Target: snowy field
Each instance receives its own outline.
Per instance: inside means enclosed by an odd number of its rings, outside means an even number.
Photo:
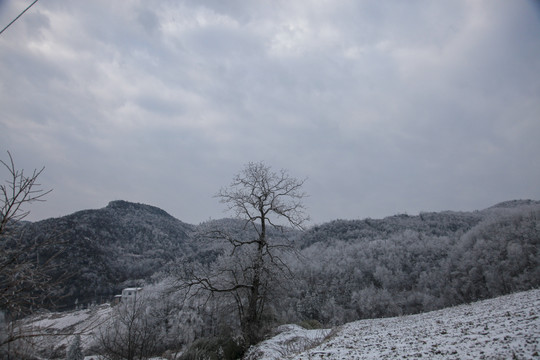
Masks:
[[[422,314],[383,319],[363,320],[346,324],[335,329],[307,330],[295,325],[285,325],[280,327],[277,335],[252,348],[245,360],[268,360],[287,359],[291,360],[326,359],[540,359],[540,290],[532,290],[475,303]],[[57,332],[64,333],[82,332],[83,347],[87,348],[92,343],[92,334],[111,314],[111,308],[106,305],[90,309],[61,314],[57,313],[44,314],[33,318],[32,326],[53,333]],[[65,347],[73,336],[55,337],[55,347]],[[86,359],[99,358],[95,356]]]
[[[38,340],[45,345],[45,348],[53,349],[67,348],[74,338],[73,334],[81,334],[81,344],[84,350],[92,345],[94,333],[99,329],[99,327],[109,319],[112,313],[111,305],[105,304],[88,309],[61,313],[45,313],[33,316],[24,326],[26,331],[41,334],[51,334],[51,336],[43,336]]]
[[[256,358],[265,360],[284,359],[306,360],[311,359],[531,359],[540,358],[540,290],[532,290],[480,302],[422,314],[384,319],[364,320],[346,324],[334,330],[319,344],[296,354],[286,354],[287,350],[294,352],[295,347],[293,339],[300,343],[306,344],[310,341],[303,340],[306,330],[298,330],[297,335],[292,331],[288,331],[264,342],[258,346],[259,352]],[[285,336],[289,341],[282,341]]]

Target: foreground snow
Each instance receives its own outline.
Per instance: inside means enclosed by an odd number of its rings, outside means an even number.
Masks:
[[[365,320],[349,323],[335,329],[307,330],[295,325],[285,325],[279,328],[279,334],[252,348],[245,360],[259,360],[292,359],[296,360],[319,359],[510,359],[527,359],[540,358],[540,290],[531,290],[480,302],[422,314],[383,319]],[[103,305],[94,308],[66,313],[49,313],[35,316],[27,326],[52,334],[67,334],[63,336],[54,336],[49,338],[53,343],[49,346],[65,349],[73,338],[68,334],[81,333],[83,348],[87,349],[93,343],[93,335],[102,323],[111,316],[111,306]]]
[[[319,345],[314,344],[295,352],[295,340],[300,344],[309,344],[309,333],[302,329],[289,328],[283,333],[260,344],[253,350],[258,356],[252,358],[265,360],[286,359],[407,359],[525,359],[540,358],[540,290],[533,290],[480,302],[422,314],[392,318],[357,321],[343,325],[330,333]]]
[[[299,353],[305,350],[313,347],[320,343],[330,334],[331,330],[327,329],[307,330],[297,325],[282,325],[277,330],[278,334],[270,339],[262,342],[256,346],[251,348],[245,356],[243,360],[254,360],[258,359],[273,360],[277,360],[285,358],[289,355],[295,353]]]

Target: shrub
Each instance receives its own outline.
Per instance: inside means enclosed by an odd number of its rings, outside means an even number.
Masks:
[[[244,353],[244,348],[231,337],[212,337],[210,338],[204,338],[196,340],[180,358],[180,360],[222,360],[220,359],[229,360],[240,359]]]
[[[321,329],[323,328],[323,326],[318,320],[312,319],[308,319],[310,320],[305,320],[297,324],[303,328],[308,330]]]

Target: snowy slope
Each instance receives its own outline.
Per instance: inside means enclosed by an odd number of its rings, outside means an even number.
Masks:
[[[285,358],[291,354],[298,353],[315,346],[319,344],[331,333],[331,329],[324,329],[308,330],[296,325],[289,324],[280,326],[277,330],[278,334],[270,339],[263,342],[251,348],[244,357],[244,360],[254,360],[258,359],[273,360],[279,360]]]
[[[27,318],[23,326],[27,331],[37,334],[49,334],[41,337],[37,343],[42,346],[36,346],[39,352],[40,347],[47,351],[56,350],[63,351],[73,340],[74,334],[81,334],[81,346],[86,349],[92,346],[94,341],[94,335],[101,325],[105,323],[110,317],[112,313],[111,305],[105,304],[104,305],[96,306],[89,309],[59,313],[44,313]]]
[[[279,334],[253,347],[246,356],[246,360],[309,359],[476,359],[540,359],[540,289],[538,289],[423,314],[381,319],[365,320],[349,323],[335,329],[307,330],[295,325],[284,325],[279,330]],[[88,348],[92,342],[92,335],[97,329],[111,314],[111,308],[106,304],[92,309],[62,313],[49,313],[36,316],[29,325],[35,330],[41,329],[48,333],[67,334],[82,333],[83,348]],[[64,348],[71,341],[72,335],[51,337],[55,348]]]
[[[292,329],[262,343],[252,350],[252,354],[258,354],[253,359],[324,359],[493,359],[529,359],[540,358],[540,290],[531,290],[480,302],[422,314],[383,319],[363,320],[346,324],[333,331],[317,346],[296,354],[294,340],[283,341],[283,336],[306,344],[306,330],[299,329],[296,333]]]

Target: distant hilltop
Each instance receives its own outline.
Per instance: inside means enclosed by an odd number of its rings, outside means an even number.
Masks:
[[[140,203],[129,202],[124,200],[115,200],[108,203],[106,207],[107,209],[120,210],[142,210],[159,215],[167,216],[172,217],[172,216],[162,209],[154,206]]]
[[[527,199],[525,200],[512,200],[499,203],[488,208],[488,209],[499,208],[515,208],[525,206],[537,205],[540,204],[540,201],[539,201]]]

